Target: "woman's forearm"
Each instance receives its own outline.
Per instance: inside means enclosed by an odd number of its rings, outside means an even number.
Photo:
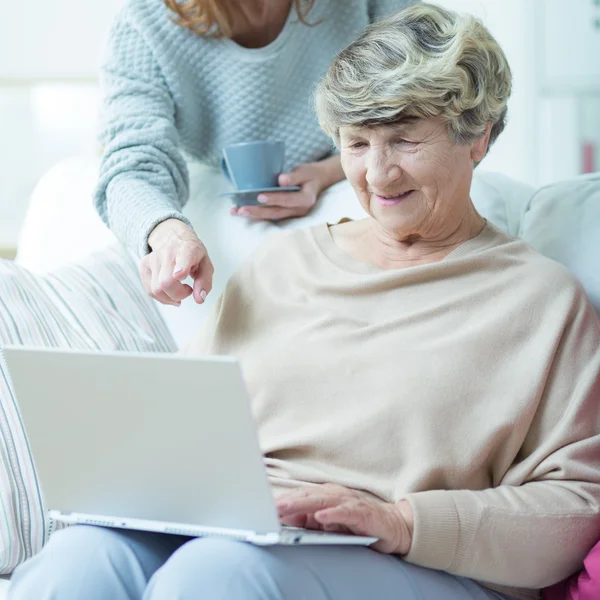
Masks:
[[[598,537],[600,529],[600,520],[593,496],[597,491],[592,483],[578,485],[574,482],[538,481],[519,486],[504,485],[484,490],[433,490],[406,494],[414,513],[414,528],[411,547],[404,559],[415,564],[487,582],[525,588],[541,588],[550,585],[574,572]]]

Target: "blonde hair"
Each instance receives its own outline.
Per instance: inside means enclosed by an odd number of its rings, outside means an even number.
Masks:
[[[492,124],[489,146],[493,143],[504,128],[511,87],[511,71],[502,49],[481,22],[469,15],[460,14],[426,3],[410,6],[391,16],[370,25],[360,37],[337,56],[317,88],[315,98],[317,114],[322,128],[339,144],[339,130],[341,126],[373,126],[402,121],[409,117],[425,118],[439,116],[445,121],[450,139],[457,144],[469,144],[485,135],[488,124]]]
[[[163,0],[168,9],[174,13],[173,21],[177,24],[192,31],[197,34],[216,38],[225,37],[231,37],[232,33],[230,11],[222,0]],[[306,25],[314,25],[305,21],[316,0],[293,0],[294,8],[298,16],[299,21]]]

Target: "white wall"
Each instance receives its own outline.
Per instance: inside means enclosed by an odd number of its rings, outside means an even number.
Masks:
[[[0,24],[0,84],[2,80],[53,79],[95,79],[98,61],[106,33],[114,15],[125,0],[45,0],[9,1],[3,2]]]
[[[479,17],[503,47],[513,72],[513,91],[510,101],[507,127],[482,164],[482,168],[501,172],[536,186],[577,175],[583,168],[583,145],[587,143],[595,146],[596,158],[595,170],[600,169],[600,2],[596,0],[434,0],[439,4],[455,10],[463,10]]]
[[[43,173],[58,161],[70,155],[95,152],[98,107],[97,72],[107,33],[114,16],[125,0],[104,0],[88,2],[79,0],[29,0],[21,2],[2,2],[0,25],[0,256],[16,246],[18,232],[33,188]]]
[[[535,132],[537,103],[536,92],[537,84],[535,40],[535,0],[440,0],[436,3],[452,9],[468,12],[479,17],[501,45],[507,57],[513,73],[513,90],[509,105],[507,127],[482,163],[481,168],[501,172],[534,185],[538,184],[537,177],[537,166],[538,151]]]

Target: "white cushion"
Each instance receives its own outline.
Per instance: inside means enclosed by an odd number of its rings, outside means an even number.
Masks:
[[[102,249],[117,241],[114,236],[97,215],[93,206],[92,195],[98,172],[99,158],[92,156],[79,156],[66,159],[58,163],[41,178],[32,194],[25,219],[20,233],[16,261],[35,273],[43,273],[85,258],[91,253]]]
[[[9,583],[8,579],[4,579],[4,578],[0,576],[0,600],[6,600]]]
[[[540,252],[564,265],[579,278],[599,315],[600,313],[600,172],[541,187],[531,198],[521,224],[520,236]]]
[[[83,260],[42,276],[33,274],[22,266],[9,261],[0,261],[0,345],[8,344],[74,348],[107,351],[169,352],[175,350],[174,342],[152,303],[145,294],[138,277],[136,265],[119,246],[112,246]],[[40,491],[14,395],[3,358],[0,352],[0,507],[0,574],[9,573],[24,560],[39,550],[47,534]]]
[[[471,197],[478,212],[495,225],[511,235],[518,235],[522,216],[535,189],[530,185],[517,181],[499,173],[481,171],[477,168],[475,172],[471,188]]]

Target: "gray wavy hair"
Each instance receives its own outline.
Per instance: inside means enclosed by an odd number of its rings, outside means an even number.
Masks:
[[[489,147],[504,129],[512,76],[507,60],[500,46],[480,21],[470,15],[456,13],[431,4],[423,3],[410,6],[369,26],[361,36],[336,57],[315,92],[315,106],[321,127],[339,145],[340,126],[373,126],[400,122],[408,117],[424,118],[441,116],[446,123],[450,139],[456,144],[470,144],[484,135],[488,124],[492,124]]]

